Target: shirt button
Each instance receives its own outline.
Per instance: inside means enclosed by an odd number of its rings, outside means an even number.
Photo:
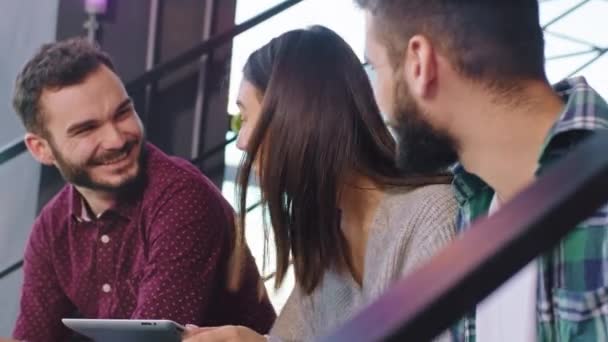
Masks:
[[[101,240],[102,243],[107,244],[110,240],[109,236],[107,235],[102,235],[100,240]]]
[[[106,293],[109,293],[111,291],[111,287],[108,283],[102,285],[102,291]]]

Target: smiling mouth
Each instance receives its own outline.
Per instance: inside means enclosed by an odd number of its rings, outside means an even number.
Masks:
[[[104,166],[110,166],[123,163],[130,158],[132,152],[137,145],[132,143],[127,145],[123,148],[122,148],[120,152],[117,151],[113,153],[109,153],[103,157],[98,159],[93,165]]]
[[[101,163],[101,165],[106,165],[104,166],[115,164],[120,162],[124,160],[128,157],[130,151],[123,151],[123,152],[118,155],[117,155],[110,159],[106,160]]]

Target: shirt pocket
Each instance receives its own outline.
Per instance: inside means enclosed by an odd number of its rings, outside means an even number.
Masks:
[[[605,286],[591,291],[574,291],[563,289],[555,289],[553,297],[556,319],[556,331],[557,341],[608,341],[608,287]]]

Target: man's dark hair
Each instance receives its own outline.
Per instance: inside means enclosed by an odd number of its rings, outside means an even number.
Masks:
[[[46,89],[58,89],[80,83],[90,74],[104,64],[114,72],[114,66],[109,56],[99,49],[98,45],[92,44],[82,38],[74,38],[66,40],[43,45],[40,49],[25,65],[16,78],[13,99],[13,106],[28,132],[44,133],[44,123],[40,101],[41,94]]]
[[[403,57],[409,40],[415,34],[421,34],[431,40],[450,61],[461,74],[471,79],[495,86],[505,86],[509,88],[518,80],[546,80],[544,68],[544,43],[542,30],[539,23],[539,9],[538,0],[354,0],[364,9],[369,11],[374,19],[377,37],[387,46],[391,62],[395,67]]]

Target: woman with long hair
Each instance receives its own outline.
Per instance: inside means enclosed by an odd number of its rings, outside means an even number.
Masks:
[[[262,203],[269,216],[276,247],[276,288],[281,285],[292,262],[296,281],[295,288],[270,333],[269,340],[288,341],[305,341],[326,334],[387,289],[391,284],[427,259],[453,237],[457,204],[449,184],[450,177],[440,172],[426,175],[403,174],[395,164],[396,145],[379,112],[369,80],[357,57],[344,40],[328,28],[316,26],[282,34],[252,54],[246,63],[237,103],[243,119],[237,146],[247,152],[240,169],[238,180],[240,188],[239,245],[244,243],[247,188],[252,170],[261,189]],[[243,327],[229,327],[190,329],[188,341],[263,341],[267,338]]]

